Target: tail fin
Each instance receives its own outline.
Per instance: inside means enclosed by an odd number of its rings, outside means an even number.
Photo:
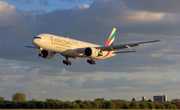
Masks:
[[[116,28],[113,28],[113,29],[107,42],[105,46],[108,46],[113,45],[114,39],[115,41]]]

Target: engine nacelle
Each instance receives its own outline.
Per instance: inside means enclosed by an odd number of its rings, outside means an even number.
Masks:
[[[52,59],[54,56],[54,52],[49,51],[45,50],[43,50],[41,51],[42,57],[42,58],[47,59]]]
[[[99,52],[98,51],[96,48],[91,47],[87,47],[84,51],[84,55],[92,58],[96,58],[97,57]]]

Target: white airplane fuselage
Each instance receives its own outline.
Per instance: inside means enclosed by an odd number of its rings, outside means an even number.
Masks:
[[[79,53],[79,52],[75,50],[79,48],[96,47],[103,47],[100,45],[98,45],[81,41],[63,37],[49,34],[41,34],[34,37],[32,44],[33,42],[33,45],[41,50],[45,50],[54,52],[55,53],[59,53],[63,55],[64,56],[73,57],[90,58],[83,54],[85,53]],[[102,51],[100,56],[99,54],[97,57],[94,57],[91,59],[100,60],[115,56],[116,54],[112,53],[115,51]]]

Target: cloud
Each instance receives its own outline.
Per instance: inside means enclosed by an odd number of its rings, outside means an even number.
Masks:
[[[82,2],[86,0],[60,0],[58,1],[67,2]]]
[[[156,78],[152,77],[148,78],[144,77],[126,77],[128,76],[120,77],[109,77],[98,76],[94,77],[84,77],[72,78],[68,80],[65,81],[65,83],[66,83],[73,87],[86,88],[88,89],[99,88],[105,89],[109,91],[115,91],[132,92],[155,92],[159,91],[161,92],[165,90],[167,91],[178,90],[180,90],[175,86],[179,85],[180,81],[179,83],[178,79],[172,78],[173,79],[163,78]]]
[[[18,80],[18,78],[11,77],[7,76],[1,76],[0,80],[0,84],[12,83],[13,82]]]
[[[174,56],[179,59],[177,50],[178,42],[172,43],[179,39],[177,37],[179,33],[179,20],[178,22],[179,15],[166,13],[153,12],[149,12],[141,10],[137,10],[133,11],[127,6],[125,1],[121,0],[94,0],[91,5],[86,5],[80,6],[75,9],[58,9],[48,13],[46,13],[42,10],[38,9],[24,10],[17,10],[17,7],[10,5],[5,2],[1,2],[1,13],[7,12],[5,16],[0,16],[1,28],[0,32],[1,36],[0,47],[0,51],[4,54],[0,54],[0,58],[10,60],[23,61],[30,66],[31,70],[39,67],[39,74],[50,75],[55,76],[53,75],[70,76],[85,75],[99,71],[108,72],[126,72],[130,73],[137,72],[168,72],[174,70],[179,70],[179,61],[171,57]],[[32,38],[37,35],[41,33],[48,33],[58,35],[93,43],[103,45],[105,45],[106,41],[110,34],[113,27],[117,28],[115,44],[121,44],[137,42],[149,40],[162,39],[162,38],[167,40],[160,42],[152,44],[145,45],[141,45],[132,49],[140,51],[137,53],[119,54],[112,58],[100,61],[97,61],[96,66],[91,66],[87,63],[86,59],[76,59],[78,60],[70,59],[72,66],[66,67],[61,61],[65,59],[60,54],[56,54],[54,58],[50,60],[46,60],[38,57],[38,51],[34,49],[28,49],[23,46],[28,45],[32,45]],[[165,49],[169,49],[169,52],[162,51]]]
[[[35,68],[29,71],[25,68],[19,68],[13,67],[10,65],[0,65],[0,72],[1,70],[0,76],[14,75],[25,75],[30,74],[35,71],[38,72],[39,71],[38,68]]]
[[[61,8],[47,13],[40,9],[35,8],[27,10],[20,10],[15,6],[2,1],[0,1],[0,52],[1,50],[0,59],[0,93],[7,99],[11,99],[11,94],[18,92],[26,93],[28,101],[34,98],[38,100],[45,100],[45,98],[52,98],[62,100],[88,99],[93,100],[100,97],[105,97],[107,100],[115,98],[130,100],[134,97],[141,99],[142,94],[150,98],[155,94],[167,94],[170,99],[175,98],[179,96],[179,79],[178,75],[179,71],[180,57],[179,44],[180,40],[179,33],[180,24],[179,20],[180,16],[178,10],[178,1],[173,2],[164,0],[161,4],[156,0],[149,1],[109,0],[94,0],[91,5],[82,5],[78,7],[70,9],[63,9]],[[50,60],[43,59],[38,57],[39,52],[35,49],[30,49],[23,47],[26,45],[32,45],[32,38],[37,35],[43,33],[48,33],[80,40],[97,44],[105,45],[113,27],[117,27],[116,39],[113,45],[139,42],[144,41],[160,39],[165,39],[164,41],[156,43],[143,45],[131,49],[134,50],[138,50],[138,53],[119,54],[112,58],[99,61],[96,61],[96,65],[91,66],[87,63],[87,59],[68,59],[72,62],[72,66],[65,66],[62,62],[65,58],[59,54],[56,54],[54,58]],[[151,74],[161,76],[159,77],[146,77],[146,75],[150,76]],[[167,74],[171,74],[171,78],[162,78]],[[46,0],[38,3],[46,5]],[[172,4],[176,3],[173,8],[166,8],[168,7],[172,7]],[[16,0],[20,3],[26,3],[20,0]],[[71,0],[67,2],[79,2]],[[165,6],[168,1],[170,5]],[[145,5],[140,5],[142,1]],[[117,75],[113,75],[116,71]],[[151,5],[145,4],[146,2]],[[139,73],[142,73],[140,77]]]
[[[24,3],[29,4],[33,4],[33,0],[13,0],[11,1],[18,2],[24,4]]]
[[[21,16],[20,13],[17,12],[17,8],[13,5],[9,5],[9,4],[3,1],[0,1],[0,15],[1,13],[0,20],[1,24],[0,27],[5,27],[11,25],[16,25],[17,19],[18,21]],[[17,17],[18,16],[20,17]]]
[[[39,8],[33,8],[35,9],[28,10],[24,10],[21,12],[25,15],[30,16],[28,15],[33,15],[42,14],[46,12],[43,10],[37,9]]]
[[[88,9],[89,7],[90,6],[86,4],[82,4],[84,5],[78,7],[78,8],[83,9]]]
[[[51,4],[47,1],[49,0],[40,0],[39,3],[40,5],[44,5],[47,6]]]
[[[126,18],[129,19],[133,20],[146,21],[153,21],[162,20],[164,18],[165,14],[161,13],[154,13],[142,12],[138,12],[136,13],[135,11],[135,15],[131,15]]]
[[[17,82],[17,83],[26,82],[34,82],[38,84],[53,84],[53,77],[49,76],[41,75],[38,74],[38,72],[36,72],[29,74],[24,76],[24,77],[18,79]]]
[[[64,67],[63,70],[62,68],[61,68],[57,69],[57,67],[45,66],[44,66],[40,69],[39,74],[53,76],[77,76],[84,75],[93,74],[95,73],[87,72],[71,72],[67,71]],[[97,73],[99,72],[94,72]],[[62,72],[61,70],[61,69],[62,69]]]
[[[178,79],[172,78],[166,78],[144,77],[135,77],[129,76],[115,77],[95,76],[91,77],[85,76],[73,77],[59,81],[57,76],[56,78],[51,76],[40,75],[36,72],[31,74],[26,75],[23,77],[13,77],[5,76],[1,77],[0,86],[0,93],[5,95],[2,96],[8,98],[12,97],[7,95],[13,94],[17,92],[21,92],[26,94],[27,98],[27,100],[32,100],[30,99],[35,98],[37,100],[44,100],[47,98],[52,98],[65,101],[68,100],[72,101],[78,99],[86,100],[84,99],[93,100],[99,97],[103,97],[108,100],[111,98],[112,99],[121,99],[125,98],[127,100],[131,100],[133,96],[134,97],[138,99],[141,99],[142,94],[148,97],[151,97],[156,94],[167,94],[169,99],[168,100],[172,99],[172,98],[177,96],[176,91],[179,91],[178,85],[180,83]],[[117,98],[118,94],[122,94],[119,97],[118,96]],[[134,93],[138,93],[136,95],[132,94]]]
[[[178,13],[180,12],[179,10],[180,4],[179,6],[180,1],[178,0],[172,0],[170,3],[169,0],[157,0],[159,1],[155,0],[132,0],[134,1],[128,0],[122,0],[125,2],[126,6],[132,10],[145,11],[151,12],[170,13]]]
[[[65,81],[65,83],[66,83],[73,87],[75,86],[76,87],[81,87],[82,85],[86,80],[87,79],[83,77],[79,77],[77,78],[73,78]]]

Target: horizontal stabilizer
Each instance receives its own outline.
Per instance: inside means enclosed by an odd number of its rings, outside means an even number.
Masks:
[[[135,52],[139,52],[137,51],[123,51],[119,52],[113,52],[113,54],[124,53],[128,53]]]

